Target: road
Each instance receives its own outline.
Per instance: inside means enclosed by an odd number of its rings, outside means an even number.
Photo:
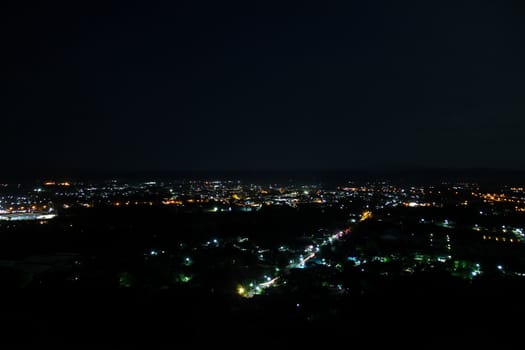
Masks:
[[[330,236],[319,245],[315,245],[315,241],[305,248],[304,252],[309,254],[305,257],[301,255],[297,258],[291,261],[298,261],[297,263],[293,262],[287,266],[284,270],[280,271],[279,275],[273,277],[265,276],[264,282],[249,285],[249,287],[239,286],[237,290],[238,294],[244,297],[250,298],[257,294],[261,294],[266,288],[277,286],[276,282],[280,280],[290,269],[299,268],[305,268],[305,263],[314,258],[320,250],[319,246],[323,246],[331,244],[340,239],[351,232],[352,227],[348,227],[342,230],[341,230]],[[366,212],[362,214],[360,222],[371,218],[371,212]]]

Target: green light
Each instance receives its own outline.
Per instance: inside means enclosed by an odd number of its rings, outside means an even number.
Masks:
[[[192,276],[187,276],[183,274],[181,274],[179,275],[179,279],[182,283],[186,283],[192,280]]]

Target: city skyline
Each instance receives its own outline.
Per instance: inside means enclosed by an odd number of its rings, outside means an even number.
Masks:
[[[0,302],[1,343],[147,344],[172,343],[181,347],[265,346],[338,348],[344,346],[441,348],[498,344],[498,349],[521,341],[525,285],[525,111],[525,7],[516,0],[366,1],[121,1],[6,1],[0,2],[0,129],[0,288],[4,294]]]

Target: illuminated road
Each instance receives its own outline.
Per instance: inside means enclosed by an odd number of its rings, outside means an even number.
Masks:
[[[245,287],[240,285],[238,286],[237,293],[243,297],[250,298],[257,294],[261,294],[264,289],[277,286],[276,282],[280,280],[283,274],[294,268],[305,268],[305,263],[314,258],[320,250],[319,246],[325,246],[331,244],[346,235],[350,233],[352,228],[349,227],[330,236],[319,245],[310,244],[304,251],[309,254],[304,258],[301,254],[299,258],[291,260],[290,263],[281,274],[274,277],[265,276],[265,281],[260,283],[250,283],[249,287]],[[360,222],[370,219],[372,215],[371,211],[366,211],[361,215]],[[299,262],[294,264],[294,260]]]
[[[315,253],[311,253],[308,257],[304,258],[299,264],[299,265],[303,265],[309,260],[315,256]]]
[[[281,276],[277,276],[269,281],[261,283],[258,286],[262,288],[266,288],[272,286],[280,277]]]

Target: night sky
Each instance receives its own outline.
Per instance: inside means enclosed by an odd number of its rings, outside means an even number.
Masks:
[[[93,170],[100,171],[199,170],[267,170],[413,167],[488,167],[525,169],[525,13],[518,1],[342,1],[336,5],[326,3],[249,1],[241,3],[187,1],[100,3],[82,1],[29,3],[20,1],[0,5],[1,53],[1,167],[3,172]]]

